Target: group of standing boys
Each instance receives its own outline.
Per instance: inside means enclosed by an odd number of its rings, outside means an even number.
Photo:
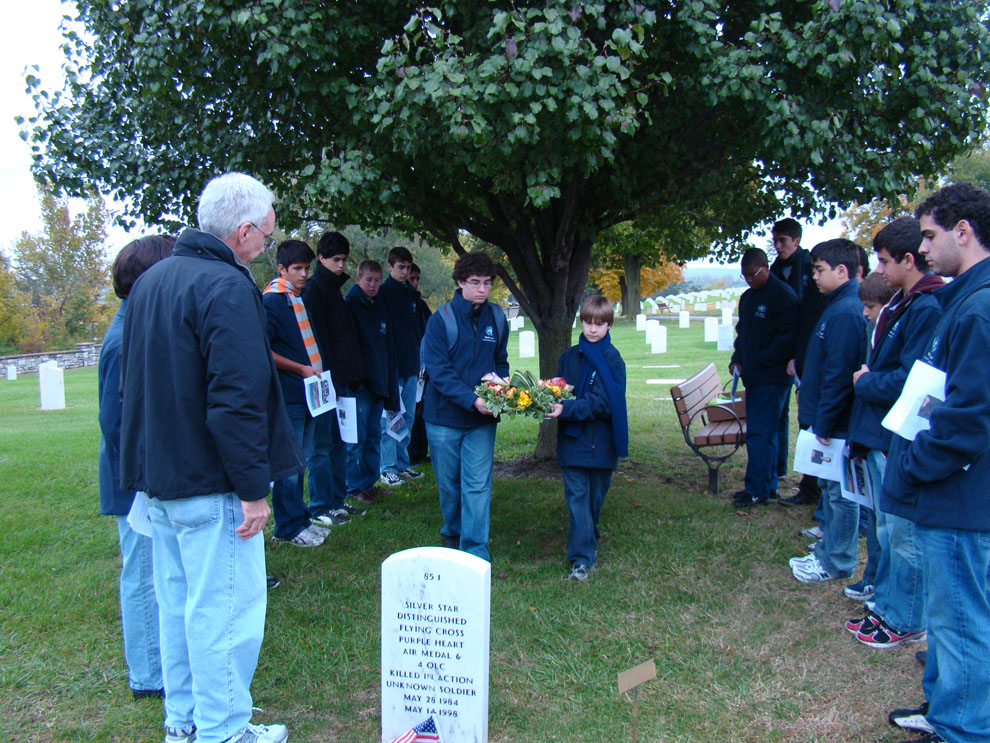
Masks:
[[[845,587],[845,595],[866,601],[863,615],[845,623],[845,628],[868,647],[885,648],[928,639],[923,681],[924,705],[891,711],[890,723],[921,735],[911,743],[990,741],[990,586],[990,512],[985,485],[990,472],[990,218],[990,193],[964,182],[941,189],[918,206],[914,217],[900,217],[881,229],[872,240],[880,274],[894,295],[882,307],[875,286],[857,280],[858,246],[844,239],[818,243],[809,255],[812,276],[823,299],[823,309],[815,319],[799,369],[798,420],[825,446],[834,438],[847,441],[846,455],[866,464],[873,496],[872,513],[866,524],[869,561],[863,580]],[[794,339],[795,296],[763,277],[766,257],[750,250],[743,257],[743,273],[751,288],[740,301],[739,335],[732,363],[747,384],[749,464],[739,506],[763,502],[775,475],[770,412],[759,408],[779,399],[778,371],[787,354],[777,348]],[[818,538],[807,555],[789,561],[794,578],[807,584],[851,577],[857,564],[860,506],[842,496],[839,482],[821,479]],[[911,368],[920,361],[945,374],[943,400],[928,411],[929,427],[908,440],[880,424],[902,393]],[[806,322],[803,306],[797,312],[799,326]],[[805,503],[809,491],[803,487],[799,494]]]
[[[266,500],[272,482],[275,539],[302,547],[320,546],[332,527],[343,524],[377,501],[378,482],[390,486],[423,476],[410,468],[409,441],[416,438],[414,419],[422,353],[425,383],[423,417],[438,487],[445,544],[487,559],[496,419],[474,391],[479,383],[508,376],[506,317],[488,298],[497,268],[484,253],[466,253],[454,265],[455,296],[432,316],[417,292],[419,274],[407,249],[395,247],[388,256],[389,279],[375,260],[360,262],[354,287],[342,297],[349,244],[335,231],[321,237],[316,255],[306,243],[290,239],[277,246],[278,276],[260,293],[247,266],[274,243],[274,197],[267,187],[244,173],[229,173],[210,180],[199,198],[197,228],[186,228],[176,240],[166,236],[136,240],[122,249],[113,266],[114,290],[123,301],[105,340],[100,359],[100,511],[116,516],[123,563],[120,592],[125,654],[134,698],[164,698],[165,743],[286,743],[286,726],[252,724],[251,683],[264,633],[267,603],[263,531],[272,512]],[[608,337],[613,308],[601,297],[588,297],[581,307],[582,337],[560,360],[559,372],[574,380],[576,398],[555,406],[549,415],[560,420],[558,453],[571,523],[568,538],[569,577],[584,581],[595,562],[601,509],[618,456],[627,454],[624,363]],[[338,395],[356,398],[357,443],[344,443],[336,414],[310,415],[303,380],[328,372]],[[131,527],[127,513],[143,502],[148,510],[150,538]],[[304,501],[303,475],[308,472],[309,504]]]

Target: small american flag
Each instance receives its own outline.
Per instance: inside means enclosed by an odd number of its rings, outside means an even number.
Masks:
[[[440,736],[432,715],[422,722],[416,725],[411,729],[393,739],[389,743],[442,743]]]

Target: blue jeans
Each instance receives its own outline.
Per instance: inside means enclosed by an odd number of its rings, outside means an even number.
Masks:
[[[778,466],[779,426],[781,411],[789,388],[783,385],[760,385],[746,389],[746,436],[745,440],[748,458],[744,482],[746,493],[755,498],[766,499],[771,491],[776,491],[778,487]],[[786,428],[784,434],[786,444]]]
[[[441,532],[445,537],[460,537],[459,549],[490,561],[488,546],[494,446],[497,426],[494,422],[469,429],[462,429],[426,423],[427,434],[438,490],[438,496],[444,522]]]
[[[416,404],[417,374],[399,380],[399,390],[404,410],[403,417],[406,426],[407,434],[401,441],[397,441],[385,432],[387,422],[385,418],[381,419],[381,458],[380,469],[382,473],[387,472],[395,473],[410,468],[408,449],[412,428],[414,421]]]
[[[917,524],[916,531],[925,568],[928,623],[928,650],[923,679],[923,687],[929,707],[926,717],[944,739],[953,743],[990,741],[990,634],[987,630],[990,625],[990,533],[926,528]]]
[[[315,417],[312,447],[307,462],[309,493],[309,513],[314,517],[326,514],[342,507],[346,493],[346,480],[347,448],[341,437],[336,413],[332,411]]]
[[[880,548],[880,558],[878,562],[875,581],[874,611],[884,618],[894,628],[903,632],[919,632],[925,630],[927,623],[925,605],[924,568],[914,522],[896,515],[888,514],[877,508],[875,512],[876,518],[876,535]],[[871,450],[869,454],[871,477],[876,484],[882,478],[886,460],[882,452]]]
[[[116,520],[122,563],[119,586],[123,638],[125,659],[128,667],[130,688],[134,690],[160,690],[163,686],[161,657],[159,645],[159,609],[155,593],[153,569],[152,540],[133,530],[128,523],[126,516],[118,516]]]
[[[304,472],[299,472],[284,479],[275,482],[272,491],[272,508],[275,521],[274,536],[279,539],[290,540],[310,525],[310,515],[304,500]],[[305,403],[286,403],[285,408],[294,433],[304,455],[308,457],[312,449],[314,426],[314,419],[309,413]]]
[[[197,726],[197,743],[222,743],[238,736],[252,718],[252,700],[249,688],[256,666],[264,632],[267,595],[264,538],[260,533],[244,541],[234,531],[243,521],[242,505],[234,493],[222,493],[171,500],[148,499],[153,531],[154,579],[159,604],[161,652],[165,691],[165,726],[179,728]]]
[[[818,482],[822,492],[823,519],[821,525],[823,537],[815,546],[815,555],[832,578],[845,578],[851,576],[856,566],[858,557],[858,537],[859,505],[842,496],[840,483],[819,478]]]
[[[358,444],[347,444],[347,460],[346,473],[347,495],[352,496],[371,489],[379,479],[380,471],[381,418],[384,400],[365,389],[353,393],[356,401],[356,423]]]
[[[584,565],[590,568],[595,562],[599,535],[598,524],[603,503],[611,481],[612,471],[608,469],[565,466],[561,468],[569,519],[567,558],[573,565]]]

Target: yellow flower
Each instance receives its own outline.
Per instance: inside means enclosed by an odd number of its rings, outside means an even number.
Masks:
[[[561,395],[561,391],[560,387],[555,385],[551,385],[550,388],[554,395],[554,396],[559,398]]]
[[[532,401],[530,395],[524,391],[519,393],[517,404],[518,409],[525,409],[530,406]]]

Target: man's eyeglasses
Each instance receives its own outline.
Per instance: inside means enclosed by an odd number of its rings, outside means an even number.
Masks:
[[[741,276],[746,283],[750,283],[758,277],[762,271],[766,270],[766,266],[762,266],[757,270],[750,274],[742,271]]]
[[[264,248],[266,251],[271,249],[275,243],[274,237],[272,235],[275,233],[264,233],[259,226],[252,222],[248,222],[264,237]]]
[[[463,281],[464,283],[473,288],[477,288],[481,287],[490,288],[493,286],[493,281],[491,280],[480,281],[475,279]]]

